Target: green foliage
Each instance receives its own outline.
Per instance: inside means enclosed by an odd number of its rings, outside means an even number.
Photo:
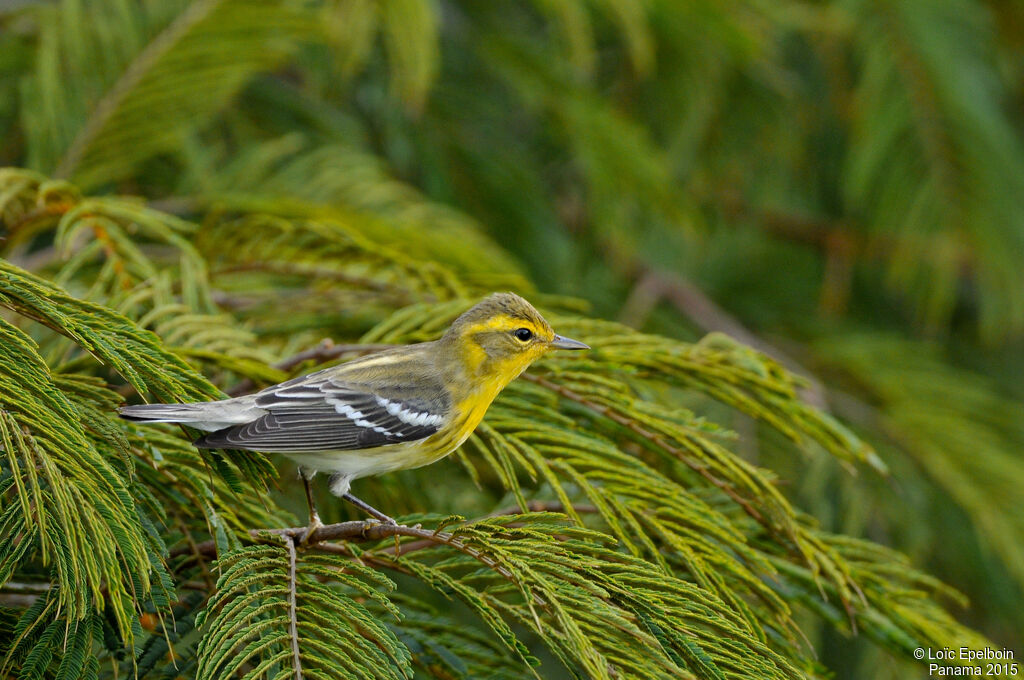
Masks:
[[[197,650],[197,678],[234,678],[245,668],[242,678],[293,677],[298,669],[308,677],[383,678],[401,679],[411,677],[408,650],[387,626],[381,613],[397,618],[399,613],[376,588],[393,585],[384,576],[343,557],[307,552],[298,560],[293,543],[286,550],[279,546],[253,546],[228,553],[215,564],[220,573],[216,586],[217,592],[207,605],[206,612],[216,612]],[[372,613],[358,601],[362,598],[370,598],[382,606],[383,612]]]
[[[234,2],[227,0],[155,3],[143,6],[118,1],[104,5],[68,0],[36,15],[40,26],[37,70],[24,93],[23,108],[30,147],[37,151],[30,165],[40,169],[56,169],[57,175],[71,177],[84,186],[119,180],[130,174],[138,162],[179,145],[184,131],[220,110],[257,73],[277,66],[295,47],[297,38],[317,33],[313,16],[284,1]],[[185,89],[202,92],[202,96],[182,96]],[[91,57],[99,53],[106,57],[97,63]]]
[[[47,366],[33,349],[29,338],[5,321],[0,329],[4,344],[4,409],[0,418],[0,438],[5,454],[7,475],[2,486],[5,499],[5,531],[0,549],[0,574],[6,582],[36,544],[42,564],[50,566],[59,584],[53,606],[74,621],[86,617],[91,607],[102,607],[108,597],[122,633],[129,636],[133,599],[143,600],[149,595],[151,563],[162,546],[145,533],[124,479],[114,468],[115,461],[102,457],[86,433],[81,410],[52,380]],[[122,459],[127,447],[123,437],[106,422],[87,427],[107,429],[108,443]],[[161,569],[156,576],[167,579]]]
[[[844,339],[835,339],[820,350],[821,355],[843,366],[865,375],[869,362],[871,378],[866,387],[872,397],[881,404],[883,431],[890,440],[899,442],[944,490],[971,513],[985,542],[1002,557],[1017,579],[1024,583],[1024,519],[1017,513],[1007,513],[990,502],[991,497],[1013,497],[1024,482],[1024,463],[1018,454],[1024,444],[1024,405],[999,398],[990,381],[971,373],[944,367],[935,348],[888,337],[852,336]]]
[[[1004,89],[992,69],[992,21],[983,7],[967,1],[936,4],[896,3],[877,12],[867,6],[856,18],[865,25],[865,35],[876,30],[890,38],[859,43],[866,72],[855,94],[858,114],[854,124],[844,196],[880,239],[886,239],[885,225],[900,224],[899,237],[888,255],[890,284],[917,299],[923,317],[930,324],[944,323],[954,308],[959,271],[967,254],[977,265],[979,333],[990,339],[1019,331],[1024,320],[1024,302],[1014,293],[1022,287],[1019,253],[1024,249],[1024,224],[1021,217],[1024,176],[1021,141],[999,105]],[[906,249],[928,249],[927,258],[907,257]]]
[[[799,676],[786,660],[764,644],[757,631],[732,608],[691,583],[665,575],[651,580],[648,562],[625,555],[611,547],[615,541],[599,533],[551,522],[559,517],[537,512],[529,515],[511,515],[460,526],[453,534],[467,547],[482,551],[510,574],[506,579],[496,569],[482,574],[473,555],[445,559],[437,564],[421,564],[421,556],[397,558],[398,564],[441,591],[454,593],[482,616],[500,637],[512,637],[502,615],[536,632],[565,665],[587,677],[669,678],[688,673],[699,677],[722,678],[726,672],[743,677],[786,678]]]
[[[914,673],[913,649],[1019,643],[1024,528],[1011,508],[1022,504],[1020,348],[1024,318],[1021,132],[1006,112],[1021,102],[1019,9],[985,2],[729,3],[620,0],[514,3],[407,0],[209,0],[150,2],[60,0],[0,10],[0,166],[0,224],[0,675],[25,678],[192,677],[503,678],[527,677],[902,678]],[[382,539],[359,534],[310,547],[262,530],[296,525],[305,512],[291,471],[258,454],[198,452],[183,429],[126,424],[114,412],[123,400],[194,401],[274,383],[380,344],[430,340],[485,292],[509,289],[528,295],[560,331],[591,343],[593,352],[546,358],[509,387],[462,450],[435,466],[357,482],[357,494],[422,528]],[[333,522],[352,511],[323,495],[320,509]],[[925,563],[957,589],[910,566]]]
[[[22,662],[18,666],[18,678],[37,678],[54,677],[59,679],[98,678],[99,665],[97,657],[92,653],[94,644],[103,640],[104,621],[92,610],[80,618],[69,620],[58,613],[60,606],[57,595],[48,594],[41,597],[25,611],[17,625],[13,628],[10,646],[7,652],[8,658],[20,658]]]

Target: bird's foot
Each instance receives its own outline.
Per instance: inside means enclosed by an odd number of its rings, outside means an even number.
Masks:
[[[301,546],[305,546],[309,544],[311,539],[317,530],[325,526],[316,512],[311,514],[309,523],[305,531],[302,536],[300,543]]]

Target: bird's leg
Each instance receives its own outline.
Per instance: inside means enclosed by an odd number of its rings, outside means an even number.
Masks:
[[[340,473],[332,476],[330,480],[330,489],[333,494],[352,504],[372,517],[383,523],[390,524],[398,524],[394,519],[374,508],[360,499],[349,493],[352,477]]]
[[[341,498],[347,501],[383,523],[390,524],[398,524],[395,520],[389,516],[381,512],[360,499],[347,492],[341,495]]]
[[[307,477],[305,470],[300,468],[300,476],[303,480],[309,511],[309,523],[301,541],[302,545],[306,545],[313,534],[316,530],[324,526],[319,516],[315,503],[310,482],[311,475]]]

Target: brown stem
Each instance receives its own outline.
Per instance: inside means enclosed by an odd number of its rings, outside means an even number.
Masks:
[[[287,543],[289,554],[289,593],[288,597],[289,617],[289,629],[296,680],[303,680],[298,639],[296,603],[297,603],[296,550],[295,544],[296,538],[290,537]]]
[[[404,527],[415,534],[402,534],[398,532],[389,535],[406,535],[425,536],[428,532],[430,537],[403,544],[396,550],[393,546],[373,552],[380,554],[404,554],[442,543],[448,545],[454,544],[437,538],[451,537],[450,534],[401,525],[389,525],[370,520],[346,522],[323,526],[317,529],[306,546],[326,551],[348,554],[348,550],[323,542],[336,539],[355,540],[375,540],[386,537],[390,534],[378,535],[363,528],[372,526],[381,527]],[[170,552],[170,557],[185,555],[204,556],[215,556],[216,548],[215,543],[211,540],[196,544],[190,540],[189,545],[176,548]],[[293,537],[301,541],[306,527],[283,529],[258,529],[250,531],[250,536],[258,538],[265,533]],[[560,512],[565,510],[564,504],[557,501],[535,501],[528,501],[527,508],[530,512]],[[523,510],[518,506],[511,506],[486,514],[483,519],[518,514]],[[597,507],[590,505],[582,504],[573,506],[577,513],[592,514],[597,512]]]
[[[34,604],[39,597],[45,595],[53,586],[49,583],[27,583],[9,581],[0,585],[0,605],[15,608],[26,608]]]
[[[306,548],[349,554],[343,547],[323,542],[337,540],[360,541],[376,541],[391,537],[412,537],[421,539],[413,549],[422,549],[432,544],[446,545],[476,559],[511,580],[512,574],[491,557],[464,543],[449,533],[430,530],[415,526],[382,523],[375,520],[348,521],[317,527],[308,540],[304,537],[308,527],[298,527],[278,529],[253,529],[248,532],[251,539],[258,542],[279,543],[280,539],[303,542]],[[216,546],[213,540],[196,544],[195,549],[202,554],[216,555]],[[171,557],[192,552],[192,547],[183,547],[171,551]],[[403,547],[397,551],[391,549],[379,551],[386,554],[399,554]]]
[[[820,410],[828,411],[825,387],[817,378],[797,361],[775,346],[769,343],[745,327],[740,321],[718,305],[696,285],[677,274],[638,268],[639,278],[634,292],[626,306],[632,316],[637,316],[660,299],[666,300],[703,330],[721,332],[775,359],[790,371],[804,378],[808,384],[800,391],[803,399]]]
[[[565,512],[565,506],[559,501],[550,501],[532,500],[527,502],[526,509],[530,512]],[[518,514],[522,512],[522,508],[516,505],[497,510],[484,516],[486,518],[490,518]],[[598,512],[597,506],[581,504],[572,506],[575,511],[580,514],[592,514]]]

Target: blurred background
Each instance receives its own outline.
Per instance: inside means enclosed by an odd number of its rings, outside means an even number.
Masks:
[[[69,180],[87,194],[136,194],[153,207],[192,219],[210,210],[273,203],[346,211],[385,224],[395,240],[416,240],[426,261],[433,258],[431,234],[457,234],[490,259],[478,272],[484,284],[496,269],[532,282],[541,292],[586,300],[593,314],[689,341],[719,330],[776,358],[807,381],[805,396],[873,444],[893,475],[850,474],[828,455],[799,458],[753,421],[733,416],[742,455],[777,472],[786,495],[830,530],[869,538],[896,548],[971,599],[956,616],[1003,645],[1024,653],[1024,6],[1017,1],[545,0],[490,2],[435,0],[238,1],[19,0],[0,3],[0,166],[20,166]],[[815,645],[836,677],[881,677],[884,653],[822,627]]]

